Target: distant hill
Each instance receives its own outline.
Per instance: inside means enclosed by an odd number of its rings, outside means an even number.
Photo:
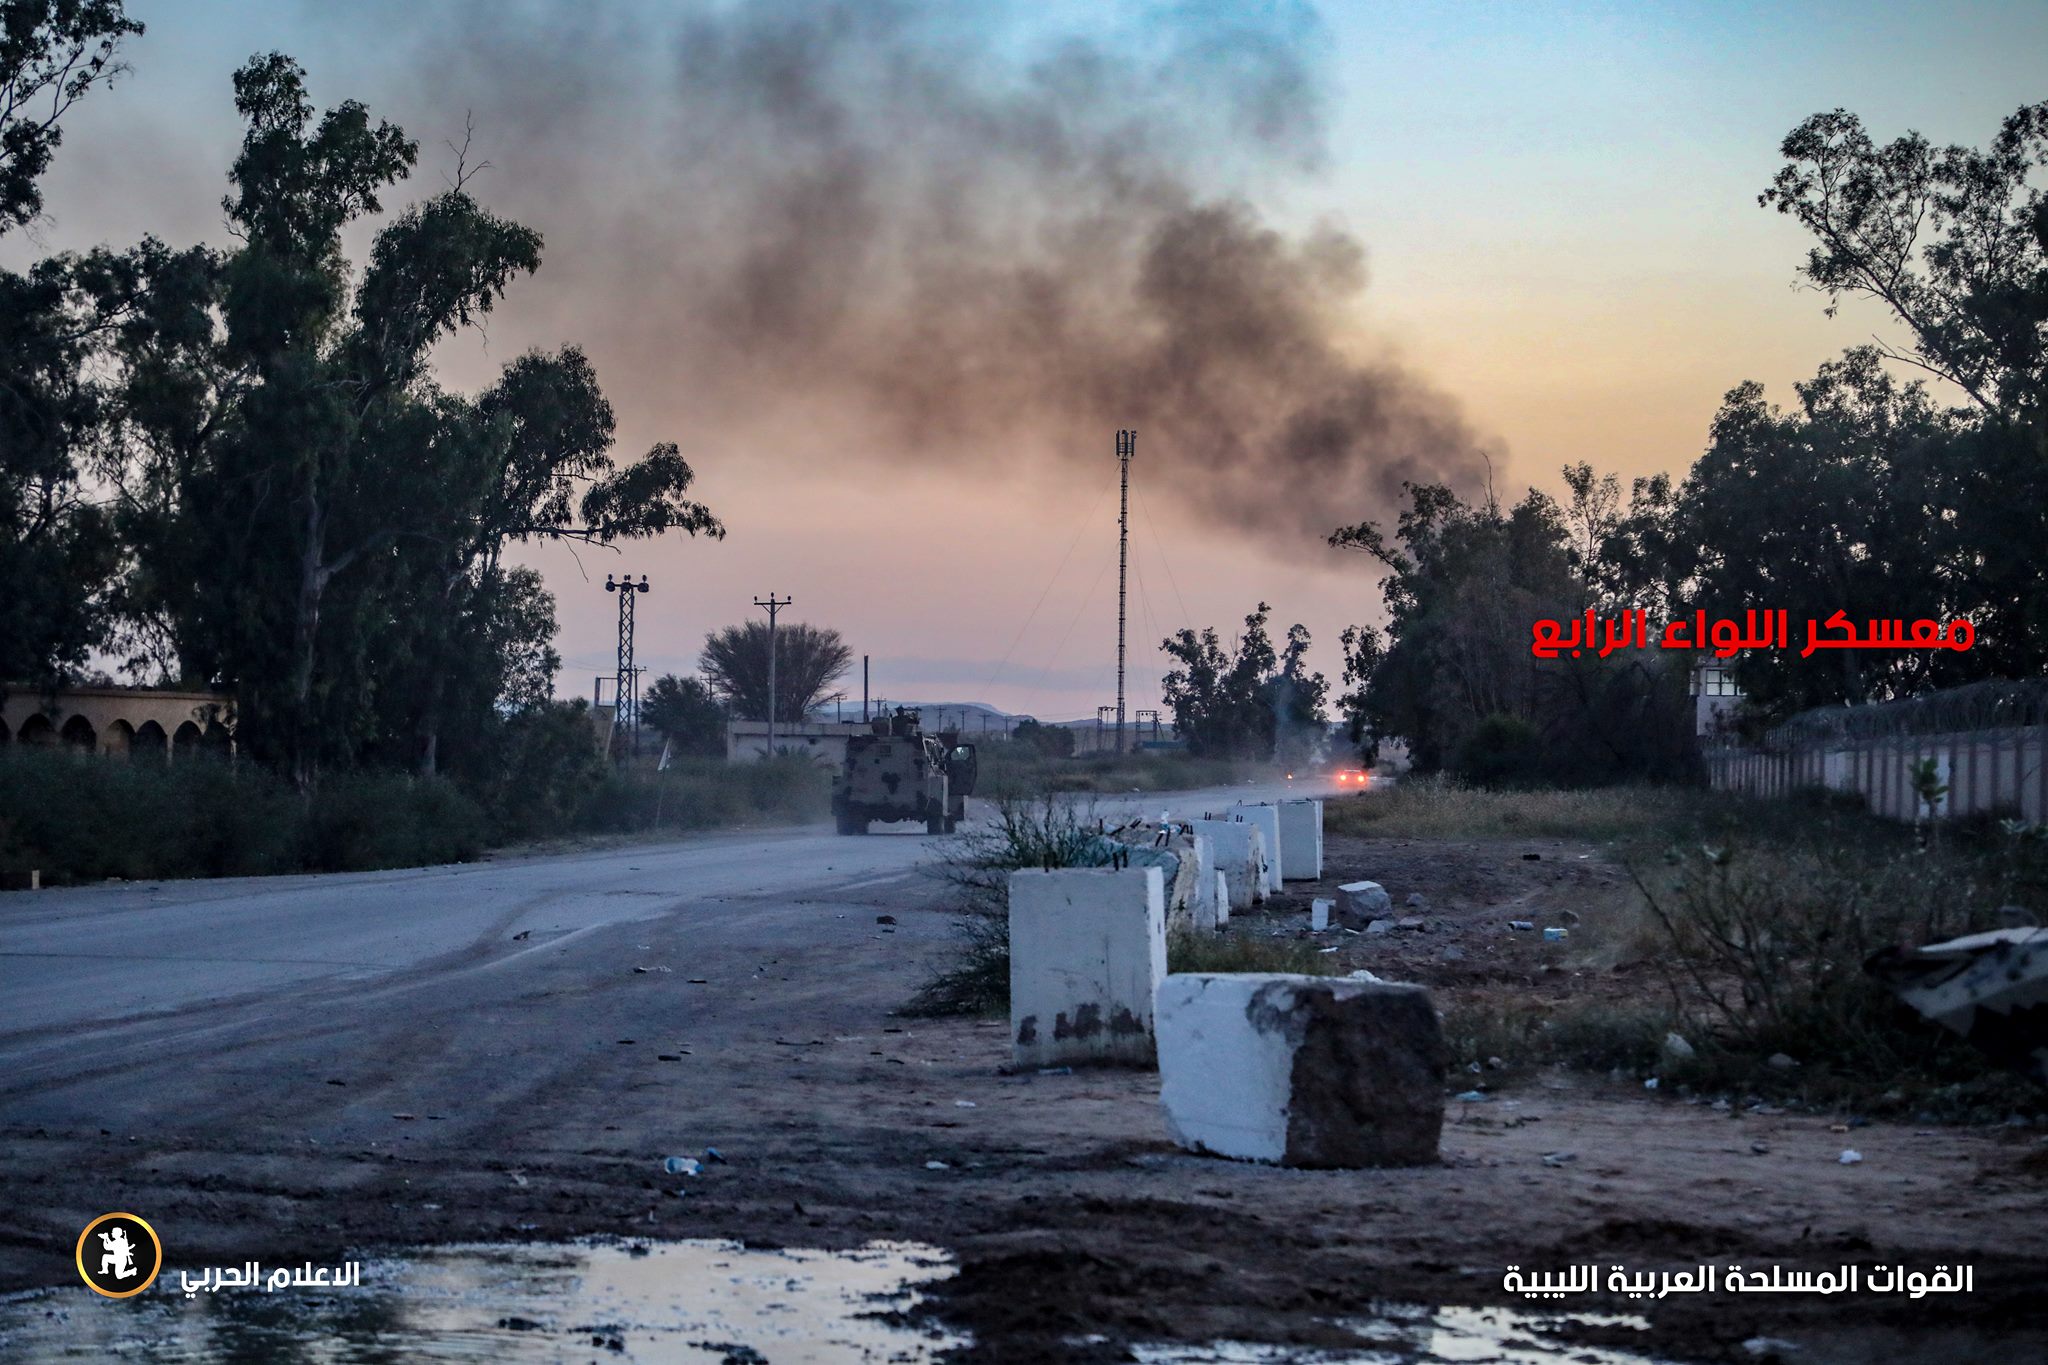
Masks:
[[[989,730],[1006,729],[1028,716],[1018,713],[1010,713],[981,702],[903,700],[887,698],[871,704],[871,715],[875,706],[892,709],[901,706],[919,710],[927,729],[943,728],[948,725],[958,725],[962,730],[978,731],[985,725]],[[837,709],[838,716],[845,721],[858,722],[862,716],[858,700],[848,703],[842,702]],[[832,722],[835,718],[835,707],[828,705],[813,709],[807,719],[816,722]]]

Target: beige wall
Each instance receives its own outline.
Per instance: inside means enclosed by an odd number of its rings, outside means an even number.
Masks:
[[[232,751],[233,710],[231,699],[218,694],[111,687],[67,689],[52,695],[24,689],[11,689],[0,707],[0,742],[80,749],[122,758],[133,752],[158,751],[169,757],[202,746]]]

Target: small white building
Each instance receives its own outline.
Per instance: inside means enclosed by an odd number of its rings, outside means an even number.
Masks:
[[[1728,722],[1724,719],[1738,707],[1743,696],[1726,661],[1708,660],[1697,663],[1692,671],[1689,690],[1695,702],[1696,735],[1707,736],[1720,732]]]
[[[775,727],[774,748],[776,752],[805,754],[822,766],[837,768],[844,763],[848,737],[871,732],[873,727],[856,722],[842,723],[808,721],[787,723],[778,721]],[[732,720],[727,723],[727,758],[729,762],[753,762],[769,755],[768,724],[763,721]]]

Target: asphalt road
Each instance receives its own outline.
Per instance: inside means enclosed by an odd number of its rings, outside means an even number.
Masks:
[[[560,950],[567,941],[606,927],[666,917],[716,914],[735,897],[802,899],[857,892],[914,872],[938,843],[912,825],[880,826],[867,838],[843,838],[818,829],[723,832],[678,841],[556,856],[511,856],[478,863],[371,873],[132,883],[0,895],[0,1073],[16,1078],[63,1059],[99,1026],[241,997],[270,997],[286,1003],[306,984],[343,985],[417,971],[517,970],[521,957]],[[1096,798],[1104,814],[1170,809],[1184,817],[1234,801],[1321,794],[1320,787],[1271,784],[1185,793]]]
[[[495,1143],[511,1109],[554,1137],[555,1097],[603,1072],[578,1053],[658,1028],[736,1057],[771,1046],[778,1031],[845,1013],[832,1027],[854,1034],[911,993],[949,931],[942,885],[932,874],[942,843],[914,825],[880,826],[866,838],[837,837],[828,827],[734,831],[570,854],[501,856],[480,863],[358,874],[116,884],[0,894],[0,1132],[123,1133],[142,1143],[170,1133],[206,1147],[237,1110],[242,1130],[315,1145],[372,1140],[394,1112],[461,1111]],[[1095,800],[1099,811],[1192,814],[1286,789],[1252,787]],[[916,911],[897,925],[877,925],[877,912]],[[433,1137],[445,1142],[464,1118],[455,1112]]]

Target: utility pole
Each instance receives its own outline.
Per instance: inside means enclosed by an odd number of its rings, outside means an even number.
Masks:
[[[644,573],[637,584],[628,575],[618,582],[608,573],[605,587],[606,591],[620,593],[616,660],[614,734],[624,723],[632,726],[632,751],[637,754],[638,716],[637,679],[638,671],[634,663],[635,604],[637,595],[650,591],[647,577]]]
[[[767,752],[770,759],[775,755],[776,696],[777,662],[776,633],[777,614],[780,607],[790,605],[793,599],[786,598],[778,600],[772,590],[767,600],[753,599],[754,606],[767,608],[769,615],[768,653],[768,715]]]
[[[1120,465],[1119,559],[1116,723],[1116,753],[1124,753],[1126,654],[1126,585],[1129,495],[1129,464],[1135,453],[1135,430],[1118,430],[1117,435],[1117,453]]]

